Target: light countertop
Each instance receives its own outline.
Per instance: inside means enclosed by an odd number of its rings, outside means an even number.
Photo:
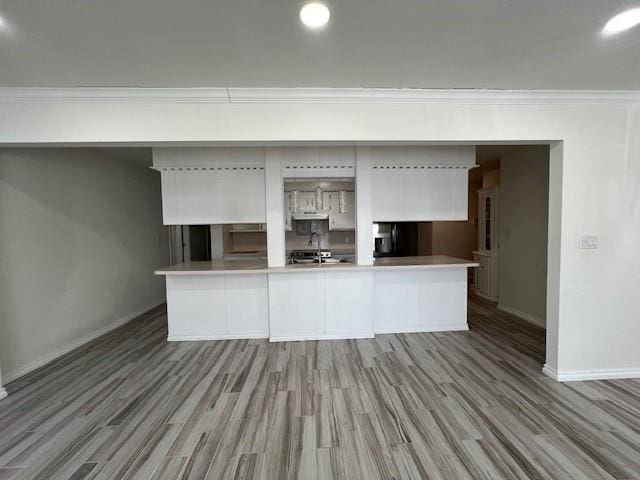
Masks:
[[[191,262],[183,263],[157,270],[155,275],[200,275],[223,274],[250,274],[287,273],[315,271],[339,270],[343,271],[354,270],[403,269],[424,269],[477,267],[478,263],[472,261],[441,255],[433,256],[397,257],[376,258],[373,265],[359,265],[351,263],[324,264],[320,266],[316,264],[288,264],[282,267],[268,267],[266,260],[247,260]]]
[[[155,271],[155,275],[197,275],[220,274],[235,274],[268,273],[267,260],[228,260],[226,261],[199,261],[180,263],[172,266],[159,269]]]

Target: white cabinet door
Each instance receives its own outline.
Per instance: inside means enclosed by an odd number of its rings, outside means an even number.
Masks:
[[[295,272],[297,273],[268,274],[269,290],[269,303],[270,337],[271,341],[297,340],[314,339],[324,334],[324,275],[320,272]]]
[[[269,333],[268,304],[268,286],[266,274],[247,275],[226,275],[227,312],[227,335],[234,338],[253,337],[266,337]]]
[[[427,269],[419,272],[421,278],[418,287],[418,327],[424,331],[435,330],[466,329],[467,319],[467,268],[452,268],[450,269]]]
[[[374,221],[414,221],[467,220],[468,190],[468,173],[466,169],[446,168],[429,168],[417,166],[399,166],[395,168],[380,167],[374,168],[372,174],[372,209]]]
[[[372,216],[373,221],[401,221],[404,217],[404,181],[405,177],[402,170],[391,168],[381,168],[380,167],[372,169]]]
[[[429,211],[431,198],[434,194],[429,183],[429,178],[425,173],[424,169],[418,169],[406,168],[401,170],[404,180],[403,187],[403,214],[400,220],[417,220],[425,217],[431,215]]]
[[[322,204],[320,209],[319,207],[319,210],[324,211],[329,211],[331,208],[331,196],[332,194],[328,192],[323,192],[322,195]],[[316,207],[318,207],[317,204]]]
[[[298,192],[298,212],[316,212],[315,199],[315,193],[311,192]]]
[[[452,170],[453,180],[453,213],[452,220],[468,220],[469,188],[468,173],[467,169],[460,168]]]
[[[218,213],[217,209],[216,192],[217,188],[215,172],[210,170],[185,170],[176,172],[175,181],[176,192],[178,208],[178,220],[180,224],[208,224],[215,223]]]
[[[355,230],[356,215],[355,202],[355,196],[354,192],[345,192],[345,206],[344,213],[340,213],[340,192],[332,192],[329,197],[330,208],[329,209],[329,230]]]
[[[217,185],[218,223],[262,223],[266,221],[265,204],[265,184],[264,169],[245,169],[229,167],[217,170]]]
[[[285,192],[284,197],[284,226],[285,231],[292,231],[292,205],[291,200],[292,194],[289,192]]]
[[[374,331],[378,334],[403,332],[410,331],[417,326],[417,295],[418,275],[417,271],[401,270],[395,272],[391,270],[385,271],[373,271],[374,299]]]
[[[373,270],[374,290],[374,333],[419,332],[451,330],[467,330],[466,311],[467,279],[467,268],[452,268],[450,269],[398,270],[383,271]]]
[[[198,340],[226,335],[227,330],[226,305],[226,291],[225,280],[223,276],[209,276],[195,275],[189,276],[166,277],[167,287],[167,304],[169,321],[169,338]]]
[[[161,174],[162,205],[163,215],[163,225],[175,225],[180,224],[179,207],[178,203],[179,201],[176,183],[176,172],[174,171],[164,170]]]
[[[355,271],[347,272],[325,271],[325,326],[327,338],[348,337],[373,337],[373,305],[372,276],[373,272],[369,271],[361,272]]]
[[[476,287],[479,294],[487,297],[491,297],[491,291],[490,287],[491,283],[491,266],[490,257],[482,255],[476,257],[480,267],[477,267],[477,282]]]
[[[405,194],[406,204],[409,204],[409,197],[412,203],[406,219],[420,221],[447,220],[453,219],[453,199],[452,170],[446,169],[417,169],[405,172],[407,176],[407,190]]]

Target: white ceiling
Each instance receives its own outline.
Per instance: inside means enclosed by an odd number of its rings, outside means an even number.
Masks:
[[[640,90],[640,26],[619,36],[603,39],[600,29],[611,16],[629,7],[640,5],[640,0],[326,0],[333,12],[329,27],[320,32],[305,31],[298,19],[299,0],[0,0],[0,13],[6,24],[0,31],[0,86],[59,86],[360,87]]]

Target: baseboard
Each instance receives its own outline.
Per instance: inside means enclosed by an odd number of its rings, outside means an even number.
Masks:
[[[468,324],[466,323],[458,324],[435,325],[404,328],[391,328],[387,329],[383,328],[382,329],[378,328],[375,329],[375,334],[389,334],[412,333],[429,333],[433,332],[456,331],[469,331]]]
[[[269,333],[251,333],[247,334],[230,334],[208,335],[168,335],[167,341],[171,342],[180,341],[205,341],[228,340],[258,339],[269,337]]]
[[[370,333],[356,333],[352,334],[331,334],[309,335],[297,335],[275,336],[271,336],[269,339],[270,342],[278,342],[301,341],[331,340],[363,339],[369,339],[374,338],[374,335]]]
[[[8,395],[5,389],[1,387],[0,388],[0,400],[1,400],[7,397]]]
[[[636,368],[628,369],[618,369],[571,371],[558,371],[545,364],[542,372],[560,382],[582,381],[601,380],[627,379],[640,378],[640,369]]]
[[[491,302],[496,302],[498,299],[495,297],[489,296],[482,293],[478,291],[474,290],[473,293],[479,297]]]
[[[152,305],[138,312],[116,320],[107,326],[95,331],[88,335],[74,342],[55,352],[45,355],[26,365],[10,372],[3,376],[3,382],[6,385],[29,373],[84,345],[109,332],[131,321],[149,311],[162,305],[164,302],[159,303],[155,302]]]
[[[551,367],[546,364],[544,364],[542,371],[544,374],[552,378],[557,381],[559,381],[558,376],[557,370]]]
[[[546,329],[546,323],[544,320],[514,308],[498,303],[497,308],[502,311],[510,314],[541,328]]]

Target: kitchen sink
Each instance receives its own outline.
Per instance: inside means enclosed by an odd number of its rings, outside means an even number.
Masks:
[[[348,263],[348,261],[343,259],[337,258],[323,258],[321,263],[325,264],[329,264]],[[294,264],[317,264],[318,262],[317,257],[312,259],[293,259],[292,262]]]
[[[290,253],[289,259],[289,263],[294,264],[318,264],[318,251],[306,250],[295,250]],[[331,251],[327,250],[321,250],[320,252],[321,264],[328,264],[349,263],[348,260],[332,256]]]

